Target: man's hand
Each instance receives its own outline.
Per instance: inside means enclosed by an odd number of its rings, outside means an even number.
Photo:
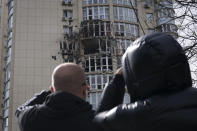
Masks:
[[[121,75],[123,75],[123,71],[121,66],[119,69],[118,68],[115,74],[116,76],[116,74]]]
[[[119,68],[116,72],[113,78],[110,83],[108,83],[104,89],[104,90],[101,96],[101,100],[96,113],[99,113],[100,112],[109,110],[120,104],[122,104],[124,96],[125,90],[125,83],[124,81],[122,68]]]

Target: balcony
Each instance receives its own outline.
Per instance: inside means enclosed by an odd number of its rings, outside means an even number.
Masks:
[[[72,6],[72,2],[68,0],[63,0],[62,3],[62,5],[68,6]]]
[[[167,23],[169,24],[164,24],[160,25],[157,27],[157,31],[161,32],[165,32],[170,34],[174,34],[175,36],[178,35],[177,32],[178,29],[176,25],[175,24]]]
[[[71,22],[73,21],[73,18],[71,17],[62,17],[62,21],[66,21]]]
[[[81,27],[82,37],[84,39],[102,38],[105,37],[103,38],[111,37],[111,25],[109,21],[95,20],[90,20],[88,21],[84,21],[81,23]]]

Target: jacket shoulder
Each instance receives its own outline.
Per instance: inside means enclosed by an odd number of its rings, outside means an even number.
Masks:
[[[96,115],[94,122],[98,124],[98,126],[99,126],[106,130],[123,130],[138,129],[142,123],[146,123],[147,119],[150,119],[149,115],[151,115],[151,102],[148,100],[144,100],[146,101],[138,101],[134,103],[126,104],[122,104],[108,111],[102,112]]]
[[[18,121],[20,129],[23,130],[21,129],[25,130],[32,129],[30,128],[34,125],[31,125],[35,122],[33,122],[39,114],[39,106],[35,105],[34,106],[30,106],[22,111],[19,115],[18,117]]]

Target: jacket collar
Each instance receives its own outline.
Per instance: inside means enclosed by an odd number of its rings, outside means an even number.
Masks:
[[[92,108],[92,107],[89,103],[78,97],[70,93],[65,92],[61,91],[59,91],[54,93],[53,93],[48,96],[47,97],[45,101],[45,105],[51,108],[67,110],[78,110],[76,111],[83,110],[87,110],[87,109],[91,110]]]

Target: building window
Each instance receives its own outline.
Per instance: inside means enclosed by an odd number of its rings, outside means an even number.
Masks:
[[[111,80],[113,76],[111,75],[113,74],[108,74],[104,75],[89,75],[88,74],[87,79],[91,88],[90,90],[98,89],[98,90],[102,89],[100,90],[104,89],[104,88],[106,84],[107,83]]]
[[[118,51],[118,53],[123,54],[130,45],[132,45],[133,42],[131,40],[127,40],[117,39]]]
[[[165,9],[161,9],[159,10],[157,15],[158,17],[157,21],[159,25],[166,23],[173,23],[172,18],[174,15],[174,10],[170,8],[163,8]]]
[[[109,7],[107,6],[96,6],[94,7],[87,7],[83,8],[83,20],[87,20],[98,19],[109,19]]]
[[[66,34],[71,34],[72,32],[72,27],[68,26],[64,25],[66,26],[63,26],[63,33]]]
[[[82,23],[83,33],[83,37],[86,38],[92,36],[90,37],[105,36],[111,36],[111,27],[110,22],[99,21],[95,20],[95,21],[84,22]]]
[[[130,6],[131,6],[131,3],[133,7],[136,7],[136,0],[113,0],[113,4],[123,5]]]
[[[94,92],[89,92],[89,94],[86,100],[89,101],[89,102],[92,106],[94,110],[97,109],[99,104],[101,100],[101,97],[102,91],[96,91]],[[130,97],[128,93],[125,93],[123,101],[123,103],[127,103],[126,104],[130,103]]]
[[[108,56],[101,56],[103,57],[99,56],[88,56],[90,57],[86,57],[85,60],[85,72],[91,72],[106,71],[111,71],[113,70],[112,65],[112,58]]]
[[[173,24],[164,24],[158,27],[158,31],[163,32],[176,32],[177,30],[177,26]]]
[[[72,2],[72,0],[63,0],[63,3],[66,4],[71,4]]]
[[[72,19],[73,15],[71,10],[63,10],[63,17],[67,19]]]
[[[120,36],[131,37],[131,36],[138,37],[138,27],[136,25],[123,23],[114,23],[114,31],[116,36]]]
[[[145,0],[145,7],[151,7],[152,5],[152,0]]]
[[[158,18],[166,18],[170,17],[170,18],[174,16],[174,10],[170,8],[163,8],[165,9],[160,9],[158,12]]]
[[[122,65],[122,60],[121,62],[122,56],[117,56],[117,68],[120,68]]]
[[[89,101],[89,102],[92,106],[94,110],[96,110],[98,106],[101,99],[101,96],[102,92],[94,92],[89,94],[89,99],[88,97]]]
[[[83,6],[87,5],[100,4],[107,4],[108,2],[108,0],[83,0]]]
[[[153,14],[154,13],[147,13],[146,16],[146,20],[149,21],[153,21],[153,17],[154,19]]]
[[[115,7],[113,8],[114,10],[114,19],[117,20],[124,21],[137,22],[137,18],[133,9],[122,7]]]

